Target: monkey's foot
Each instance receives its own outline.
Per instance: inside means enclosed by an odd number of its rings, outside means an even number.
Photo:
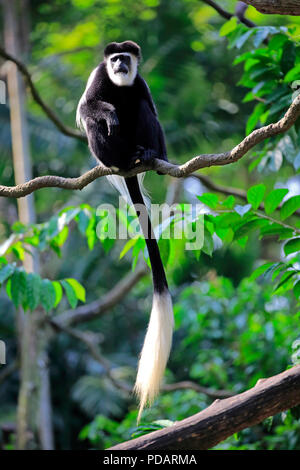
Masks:
[[[137,146],[135,155],[133,157],[133,163],[135,166],[140,164],[141,165],[151,165],[153,162],[154,158],[158,157],[157,156],[156,152],[154,150],[150,149],[145,149],[145,148],[141,146]]]

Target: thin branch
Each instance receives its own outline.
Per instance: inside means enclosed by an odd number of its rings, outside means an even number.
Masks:
[[[41,107],[44,112],[48,117],[62,133],[70,137],[76,138],[84,142],[87,141],[86,137],[80,132],[65,125],[62,122],[49,106],[44,102],[36,88],[33,82],[30,74],[26,66],[19,60],[10,54],[5,51],[1,46],[0,49],[0,56],[7,60],[12,62],[16,65],[26,81],[31,93],[33,98],[37,104]]]
[[[259,380],[256,386],[241,394],[222,400],[216,400],[211,406],[200,412],[171,426],[112,447],[111,450],[205,450],[210,449],[228,437],[244,429],[255,425],[270,417],[300,404],[300,366],[296,366],[288,370],[268,379]]]
[[[240,21],[250,28],[256,27],[257,25],[253,22],[252,21],[245,18],[245,14],[248,8],[248,4],[247,6],[243,1],[238,1],[235,10],[235,14]]]
[[[3,382],[18,369],[19,365],[17,360],[14,360],[14,361],[4,367],[0,374],[0,384],[1,386]]]
[[[197,179],[208,189],[215,192],[221,193],[225,195],[232,195],[247,202],[248,201],[247,196],[247,192],[241,189],[233,187],[224,186],[216,183],[210,179],[207,175],[199,174],[193,174],[189,176]],[[265,207],[264,203],[260,203],[257,209],[264,211]],[[300,209],[298,209],[292,214],[299,217],[300,215]],[[276,210],[280,210],[283,204],[284,203],[280,203],[276,209]],[[277,223],[277,219],[272,221]]]
[[[295,123],[300,115],[300,95],[298,95],[292,103],[284,115],[279,121],[260,128],[255,130],[230,151],[217,154],[203,154],[195,157],[184,164],[180,165],[176,165],[156,158],[151,166],[141,165],[127,172],[116,172],[102,165],[99,165],[81,176],[76,178],[67,178],[56,176],[41,176],[33,179],[23,184],[11,187],[4,186],[0,186],[0,196],[17,198],[25,196],[39,189],[47,187],[58,187],[63,189],[80,190],[98,178],[104,176],[112,174],[118,174],[125,177],[133,176],[145,171],[154,170],[178,178],[184,177],[202,168],[214,166],[221,166],[231,164],[239,160],[251,149],[268,138],[281,134],[289,130]]]
[[[139,280],[149,272],[147,265],[143,263],[139,266],[137,266],[134,272],[130,272],[122,279],[108,292],[101,298],[90,303],[81,306],[71,310],[66,311],[55,318],[55,323],[59,328],[77,324],[97,318],[103,315],[119,303],[122,298],[137,284]]]
[[[104,357],[100,354],[98,347],[101,340],[98,335],[93,332],[87,331],[84,332],[61,324],[54,319],[50,318],[46,321],[56,330],[58,329],[64,332],[85,344],[89,351],[91,355],[103,368],[106,374],[115,387],[127,393],[131,393],[133,388],[128,384],[126,382],[115,379],[110,361],[109,361]]]
[[[209,397],[217,399],[230,397],[234,394],[228,390],[217,390],[201,386],[198,384],[189,380],[185,380],[187,381],[183,381],[170,384],[164,384],[160,389],[167,392],[179,390],[185,390],[190,389],[195,391],[206,395]]]
[[[214,1],[212,0],[201,0],[205,3],[213,8],[224,18],[228,20],[230,20],[232,17],[237,16],[240,21],[248,27],[251,28],[256,26],[256,24],[249,20],[244,16],[247,6],[246,6],[245,10],[241,4],[243,4],[243,2],[238,2],[235,15],[225,10]]]

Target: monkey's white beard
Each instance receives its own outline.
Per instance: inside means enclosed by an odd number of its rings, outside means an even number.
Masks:
[[[107,62],[107,72],[111,81],[116,85],[119,86],[131,86],[136,78],[138,65],[138,61],[136,56],[130,53],[123,53],[121,54],[130,56],[131,60],[131,64],[129,72],[127,74],[123,73],[114,73],[109,59],[115,55],[117,54],[112,54],[108,57]]]
[[[147,403],[151,404],[158,393],[170,352],[172,341],[173,325],[174,323],[172,301],[169,291],[167,289],[162,293],[154,292],[152,309],[149,323],[140,358],[135,386],[135,391],[139,398],[140,403],[139,408],[138,421],[139,423],[143,409]]]

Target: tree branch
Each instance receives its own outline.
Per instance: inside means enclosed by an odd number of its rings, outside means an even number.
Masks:
[[[210,388],[204,387],[196,383],[189,380],[177,382],[170,384],[162,384],[161,390],[166,392],[170,392],[178,390],[186,390],[191,389],[199,393],[205,394],[209,397],[217,399],[230,397],[234,394],[228,390],[217,390]]]
[[[112,308],[119,303],[122,298],[136,285],[138,281],[148,273],[148,266],[144,263],[139,266],[137,266],[134,272],[130,272],[122,279],[108,292],[103,297],[88,304],[82,305],[74,309],[69,310],[57,316],[53,320],[52,325],[56,324],[58,328],[64,328],[71,325],[75,325],[83,322],[92,320],[101,316],[108,312]]]
[[[256,8],[259,12],[267,14],[271,14],[290,15],[296,16],[300,15],[300,0],[244,0],[244,3],[251,5]]]
[[[86,136],[82,134],[82,133],[63,124],[56,114],[52,110],[43,100],[40,95],[33,83],[31,76],[26,66],[19,60],[10,54],[5,51],[1,46],[0,49],[0,56],[9,61],[14,62],[23,76],[29,88],[33,98],[37,104],[41,107],[44,112],[48,117],[63,134],[71,137],[76,138],[84,142],[87,142]]]
[[[243,4],[243,2],[238,2],[235,13],[235,15],[225,10],[212,0],[202,0],[202,1],[216,10],[220,15],[221,16],[227,20],[230,20],[232,17],[237,16],[240,21],[248,27],[251,28],[256,26],[256,24],[244,17],[247,8],[242,8],[244,7],[240,4]]]
[[[198,179],[205,187],[211,191],[221,193],[228,196],[232,195],[247,202],[248,202],[247,191],[238,188],[225,186],[216,183],[210,179],[207,175],[199,174],[193,174],[188,177],[192,177]],[[264,211],[265,207],[264,203],[260,203],[257,209]],[[299,217],[300,215],[300,209],[298,209],[292,214]],[[284,203],[280,203],[276,209],[276,210],[280,210],[283,204]],[[291,228],[294,230],[294,227]]]
[[[232,150],[217,154],[203,154],[195,157],[184,164],[180,165],[176,165],[159,159],[155,159],[153,165],[149,166],[141,165],[127,172],[116,172],[102,165],[98,165],[78,178],[66,178],[58,176],[52,176],[48,175],[35,178],[23,184],[11,187],[4,186],[0,186],[0,196],[18,198],[23,197],[39,189],[47,187],[58,187],[63,189],[80,190],[98,178],[104,176],[112,174],[118,174],[125,177],[133,176],[145,171],[154,170],[178,178],[184,177],[202,168],[214,166],[221,166],[233,163],[239,160],[252,148],[266,139],[285,132],[293,126],[300,115],[300,95],[298,95],[290,106],[285,114],[279,121],[260,128],[255,130],[236,146]]]
[[[300,366],[296,366],[271,378],[259,380],[255,387],[241,394],[222,400],[217,400],[210,406],[204,410],[167,428],[151,433],[130,441],[114,446],[111,450],[208,450],[235,433],[259,423],[269,417],[300,404]]]

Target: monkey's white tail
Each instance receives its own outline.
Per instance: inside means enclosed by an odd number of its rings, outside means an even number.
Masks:
[[[172,301],[168,289],[164,289],[163,292],[154,291],[153,304],[147,331],[140,357],[136,381],[134,389],[139,398],[140,406],[139,404],[138,423],[140,420],[142,412],[147,403],[151,404],[158,393],[170,352],[172,341],[173,325],[174,323]]]

